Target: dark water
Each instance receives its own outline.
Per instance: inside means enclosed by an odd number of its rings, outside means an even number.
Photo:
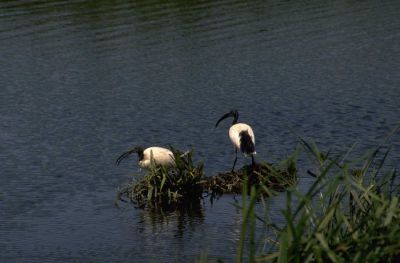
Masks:
[[[322,149],[344,150],[355,142],[359,142],[358,151],[362,151],[380,142],[400,120],[400,2],[395,0],[381,1],[204,1],[193,3],[182,1],[57,1],[1,1],[0,9],[0,262],[192,262],[204,252],[211,259],[233,260],[240,229],[240,214],[232,205],[232,197],[224,197],[212,206],[206,202],[196,214],[170,214],[165,218],[124,205],[119,209],[114,206],[116,189],[130,180],[137,167],[132,161],[117,168],[113,164],[116,157],[131,146],[172,145],[181,149],[194,148],[197,160],[203,160],[208,174],[230,168],[234,152],[227,137],[228,121],[217,129],[212,128],[219,117],[234,107],[241,112],[240,120],[250,123],[256,132],[258,158],[272,162],[283,158],[297,146],[297,140],[293,131],[318,143]],[[400,156],[400,137],[396,134],[392,140],[392,162],[397,164]],[[271,215],[278,218],[282,200],[280,196],[270,199]],[[309,179],[301,175],[299,188],[306,187]]]

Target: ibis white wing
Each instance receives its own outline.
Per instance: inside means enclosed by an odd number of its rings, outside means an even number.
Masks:
[[[160,165],[167,166],[174,165],[174,160],[173,153],[168,149],[160,147],[148,147],[150,148],[145,149],[143,153],[144,157],[142,158],[144,159],[139,162],[139,165],[143,168],[147,168],[151,166],[152,165],[151,161],[153,160],[155,164]]]

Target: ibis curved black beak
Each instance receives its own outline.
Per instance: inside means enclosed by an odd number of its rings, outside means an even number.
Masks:
[[[232,124],[233,124],[237,123],[238,117],[238,112],[237,110],[233,110],[223,115],[217,122],[215,126],[215,129],[221,121],[229,117],[233,117],[234,119]]]
[[[224,114],[217,122],[215,126],[215,129],[221,121],[229,117],[230,117],[234,116],[232,114],[232,112],[231,112]]]
[[[133,153],[137,153],[139,156],[140,161],[143,157],[143,148],[139,147],[136,147],[124,153],[118,157],[116,161],[116,165],[119,165],[122,160],[129,156]]]

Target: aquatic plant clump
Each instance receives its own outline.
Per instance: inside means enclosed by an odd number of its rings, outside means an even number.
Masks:
[[[195,202],[199,202],[203,194],[203,189],[202,185],[204,181],[203,164],[193,164],[192,157],[192,151],[184,153],[171,148],[174,155],[176,165],[172,167],[155,166],[150,169],[141,180],[135,181],[123,188],[119,190],[118,197],[121,201],[122,196],[126,196],[135,204],[142,208],[166,208],[172,209],[184,206],[189,206]]]
[[[244,249],[249,248],[249,261],[266,262],[400,262],[400,187],[396,169],[391,169],[384,164],[391,147],[387,150],[380,146],[376,149],[357,159],[346,161],[347,154],[335,158],[325,157],[320,159],[321,153],[315,145],[311,145],[303,141],[305,150],[312,158],[313,163],[317,164],[312,174],[316,180],[304,194],[293,187],[286,192],[286,203],[282,212],[286,222],[285,226],[280,226],[269,217],[267,210],[264,219],[257,215],[254,208],[256,203],[261,198],[261,191],[254,188],[250,189],[252,194],[249,199],[242,198],[243,221],[241,236],[237,257],[237,262],[242,262],[244,258]],[[256,244],[255,224],[259,218],[267,231],[258,239],[263,241]],[[261,252],[257,251],[257,247],[262,247]],[[249,240],[248,245],[245,236]]]
[[[262,185],[267,187],[269,190],[282,191],[287,188],[296,185],[297,181],[297,171],[295,158],[293,156],[275,166],[265,163],[256,163],[253,165],[246,165],[236,171],[220,173],[215,176],[207,178],[207,182],[205,184],[205,188],[213,197],[217,197],[223,194],[241,194],[245,183],[249,188],[253,186],[257,187]]]
[[[299,205],[295,208],[287,207],[284,213],[288,224],[285,228],[281,229],[279,234],[277,252],[271,254],[263,259],[270,259],[274,262],[286,261],[308,262],[398,262],[400,258],[400,219],[399,186],[394,184],[396,174],[395,170],[387,174],[378,175],[380,168],[368,166],[355,176],[354,172],[346,166],[342,167],[340,172],[329,178],[327,174],[329,168],[322,173],[306,195],[301,198]],[[288,202],[292,199],[295,193],[287,192]],[[319,202],[312,202],[317,196]]]

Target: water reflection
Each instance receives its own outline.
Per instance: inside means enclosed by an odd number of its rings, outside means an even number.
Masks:
[[[185,231],[194,231],[198,228],[201,228],[204,221],[204,213],[205,213],[203,201],[199,201],[194,203],[179,207],[170,208],[170,211],[167,207],[149,210],[143,210],[139,212],[140,224],[143,224],[144,232],[149,231],[145,228],[150,228],[152,232],[166,231],[173,232],[175,237],[183,238]]]

